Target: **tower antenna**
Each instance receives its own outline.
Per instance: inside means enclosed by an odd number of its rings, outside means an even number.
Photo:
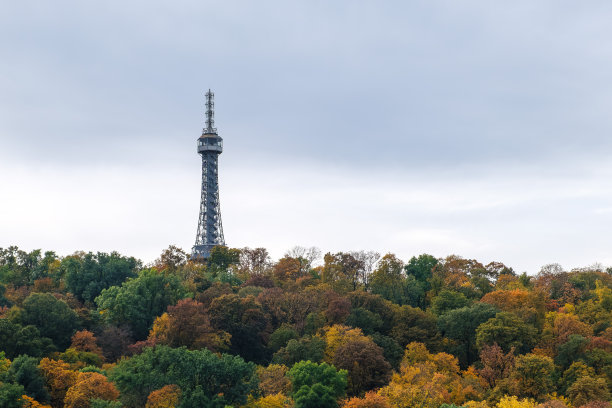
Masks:
[[[217,130],[214,126],[214,93],[209,89],[207,93],[205,94],[206,98],[206,126],[203,130],[203,134],[216,134]]]

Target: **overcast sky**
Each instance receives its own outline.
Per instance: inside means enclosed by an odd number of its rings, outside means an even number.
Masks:
[[[267,247],[275,259],[295,245],[320,247],[324,252],[361,249],[395,253],[404,260],[424,252],[440,257],[455,254],[485,262],[500,261],[520,272],[536,273],[543,264],[559,263],[567,269],[599,263],[612,266],[612,4],[608,1],[310,1],[39,1],[0,2],[0,247],[15,245],[27,250],[42,248],[65,256],[77,250],[113,251],[151,262],[171,243],[189,251],[195,240],[202,169],[195,142],[204,124],[204,92],[210,87],[216,94],[216,125],[226,148],[219,161],[221,208],[226,241],[232,247]]]

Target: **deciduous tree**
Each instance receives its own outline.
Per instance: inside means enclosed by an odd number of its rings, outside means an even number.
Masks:
[[[113,401],[119,397],[119,393],[116,388],[104,375],[93,372],[82,372],[78,374],[75,384],[67,390],[64,402],[66,408],[89,408],[91,404],[91,399],[99,399]]]

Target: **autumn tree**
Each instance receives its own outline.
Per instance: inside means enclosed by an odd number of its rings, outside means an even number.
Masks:
[[[380,387],[386,384],[390,378],[391,374],[391,365],[385,360],[382,349],[369,338],[364,336],[357,338],[349,339],[338,346],[334,354],[332,362],[336,368],[346,370],[348,374],[348,386],[347,391],[349,395],[358,395],[365,391]]]
[[[489,293],[482,297],[481,302],[492,305],[502,311],[511,312],[518,316],[526,322],[535,326],[541,328],[544,320],[546,309],[546,300],[544,294],[540,291],[528,291],[524,289],[515,288],[508,290],[496,290]]]
[[[84,352],[88,352],[96,354],[102,357],[103,353],[101,347],[97,344],[97,340],[93,332],[86,330],[82,330],[76,332],[71,339],[71,345],[70,347],[76,350]]]
[[[40,362],[38,366],[44,378],[50,394],[52,406],[57,407],[62,407],[66,393],[69,388],[74,385],[77,379],[77,373],[71,370],[70,365],[62,361],[43,358]]]
[[[306,267],[306,263],[299,258],[287,257],[283,257],[275,264],[272,271],[273,275],[278,281],[282,282],[295,281],[301,277],[306,275],[308,271]]]
[[[128,347],[132,342],[131,333],[129,329],[125,327],[119,327],[112,325],[108,325],[102,329],[97,336],[96,343],[100,345],[102,349],[104,359],[108,362],[114,362],[122,356],[127,354]]]
[[[159,258],[155,261],[154,265],[159,271],[165,270],[169,272],[174,273],[185,265],[189,259],[189,255],[183,250],[173,245],[171,245],[162,252]]]
[[[387,397],[392,407],[407,407],[418,406],[426,408],[437,408],[444,403],[460,405],[466,400],[480,398],[479,389],[474,388],[475,384],[462,378],[457,359],[446,353],[431,354],[422,343],[410,343],[407,348],[398,373],[393,374],[390,384],[380,389],[380,394]]]
[[[288,371],[288,367],[284,365],[275,364],[271,364],[267,367],[259,366],[257,369],[257,376],[259,380],[259,389],[264,396],[280,394],[287,395],[291,388],[291,383],[289,379],[286,375]]]
[[[360,278],[363,274],[362,272],[365,266],[363,261],[359,260],[349,253],[340,252],[335,254],[327,253],[324,257],[324,263],[322,271],[322,281],[331,285],[334,289],[340,293],[344,293],[356,290],[362,283]]]
[[[158,390],[152,391],[149,395],[146,403],[145,408],[176,408],[179,404],[181,393],[181,389],[177,385],[171,384],[163,387]]]
[[[157,344],[164,344],[174,347],[178,347],[185,346],[190,349],[199,349],[205,347],[211,350],[216,351],[227,349],[230,339],[230,334],[223,332],[219,332],[212,327],[206,307],[201,303],[192,299],[182,299],[174,306],[169,306],[166,313],[155,319],[150,335],[150,337]]]
[[[547,394],[554,390],[553,377],[555,369],[553,361],[550,357],[533,354],[525,354],[517,357],[514,369],[511,374],[512,379],[516,382],[518,390],[520,396],[535,399],[540,399]]]
[[[479,371],[480,376],[485,380],[490,388],[494,388],[497,382],[503,378],[507,378],[514,367],[515,361],[514,348],[511,348],[507,353],[498,345],[495,343],[491,345],[484,345],[480,351],[480,359],[482,367]]]
[[[89,408],[92,399],[99,399],[113,401],[119,397],[119,393],[116,388],[104,375],[94,372],[80,372],[77,377],[75,384],[67,390],[64,402],[66,408]]]
[[[27,395],[22,395],[23,404],[22,408],[51,408],[51,406],[50,405],[42,404],[34,399],[30,397]]]
[[[409,306],[403,306],[396,309],[393,318],[393,328],[390,335],[401,345],[404,346],[412,342],[417,341],[423,342],[429,347],[434,348],[438,347],[439,339],[439,334],[437,328],[437,324],[435,316],[416,308]]]
[[[355,397],[345,400],[340,408],[391,408],[387,398],[374,392],[375,391],[371,391],[366,393],[364,397],[360,398],[359,397]]]
[[[264,248],[253,248],[245,247],[240,250],[239,263],[239,269],[240,273],[246,276],[262,275],[268,271],[271,266],[271,260],[268,251]]]

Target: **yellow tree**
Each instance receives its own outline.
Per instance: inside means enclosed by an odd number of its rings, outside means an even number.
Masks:
[[[364,397],[360,398],[356,397],[351,398],[344,401],[341,407],[344,408],[392,408],[387,398],[374,392],[375,391],[371,391],[366,393]]]
[[[279,394],[285,394],[289,392],[292,385],[286,375],[288,368],[284,365],[272,364],[267,367],[259,366],[256,372],[259,379],[259,389],[264,396]]]
[[[51,408],[51,406],[50,405],[42,404],[38,402],[32,398],[26,395],[22,395],[23,404],[23,408]]]
[[[100,399],[110,401],[115,401],[119,396],[119,392],[113,383],[109,382],[107,378],[103,375],[95,372],[85,372],[78,374],[75,384],[69,388],[64,399],[64,408],[89,408],[91,399]]]
[[[75,383],[78,375],[76,372],[71,370],[71,365],[61,360],[54,360],[47,358],[43,358],[40,362],[38,366],[44,378],[51,397],[51,402],[54,407],[58,407],[62,406],[67,390]]]
[[[379,393],[387,398],[393,408],[413,407],[432,408],[437,408],[443,403],[459,405],[468,400],[476,400],[481,399],[481,391],[475,377],[475,373],[471,372],[464,373],[465,377],[461,373],[457,358],[446,353],[431,354],[422,343],[410,343],[407,347],[398,373],[394,374],[389,385],[380,389]]]
[[[173,385],[167,385],[157,390],[151,392],[148,397],[146,403],[145,408],[176,408],[180,401],[181,391],[180,387],[176,385],[172,384]]]

